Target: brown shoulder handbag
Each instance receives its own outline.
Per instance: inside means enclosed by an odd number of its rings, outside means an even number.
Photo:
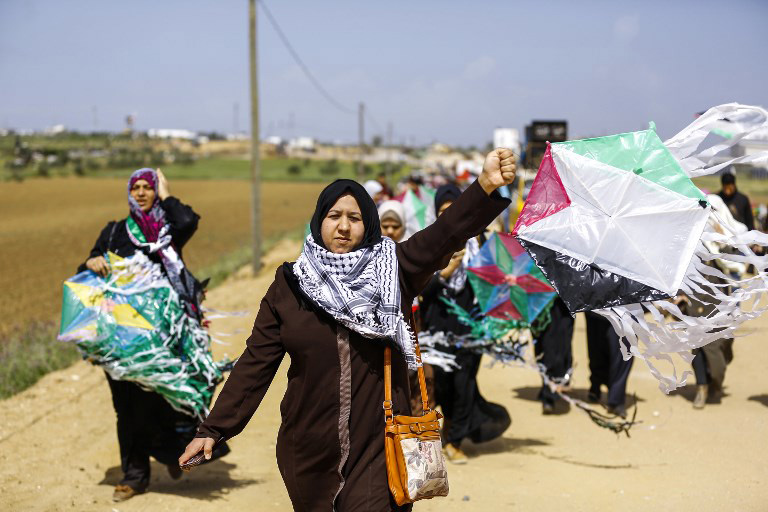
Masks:
[[[401,505],[439,496],[447,496],[449,489],[446,467],[441,444],[439,420],[442,416],[439,412],[430,410],[423,367],[418,367],[418,377],[424,414],[418,417],[398,415],[394,417],[391,396],[391,348],[385,348],[384,369],[385,400],[383,404],[385,415],[385,452],[389,487],[397,504]],[[417,341],[415,348],[417,358],[421,359]]]

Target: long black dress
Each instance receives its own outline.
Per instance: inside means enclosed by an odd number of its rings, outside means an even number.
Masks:
[[[183,452],[186,445],[194,436],[197,422],[191,417],[175,410],[158,394],[144,390],[132,382],[115,380],[107,375],[117,419],[117,431],[121,457],[121,465],[124,476],[120,483],[141,492],[147,488],[150,477],[150,455],[165,465],[177,465],[179,455]],[[103,229],[91,250],[88,258],[101,256],[110,251],[122,257],[129,257],[140,249],[154,262],[161,263],[158,253],[151,254],[133,245],[127,233],[125,219],[111,222]],[[169,224],[174,247],[180,256],[183,247],[190,239],[197,229],[199,217],[191,208],[173,197],[168,197],[160,203],[166,214],[166,220]],[[87,269],[84,262],[78,269],[78,273]]]

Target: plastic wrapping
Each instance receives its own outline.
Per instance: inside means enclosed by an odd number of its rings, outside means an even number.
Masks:
[[[210,349],[210,337],[198,320],[187,314],[178,296],[158,264],[151,262],[141,251],[129,258],[121,258],[111,253],[107,255],[112,273],[105,279],[90,271],[79,273],[65,282],[59,340],[74,342],[85,359],[104,368],[113,379],[135,382],[145,389],[159,393],[175,409],[202,420],[207,414],[215,385],[222,380],[222,372],[231,362],[225,361],[214,363]]]

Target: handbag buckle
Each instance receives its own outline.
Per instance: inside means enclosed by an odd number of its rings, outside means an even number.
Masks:
[[[385,422],[388,423],[392,422],[394,417],[392,410],[393,405],[391,400],[385,400],[382,405],[385,415]]]

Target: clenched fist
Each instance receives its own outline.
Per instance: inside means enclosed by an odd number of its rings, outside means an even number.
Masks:
[[[516,160],[514,154],[511,150],[503,148],[498,148],[487,154],[484,164],[482,172],[478,178],[478,182],[486,193],[490,195],[493,191],[502,186],[511,184],[514,180],[516,171]]]

